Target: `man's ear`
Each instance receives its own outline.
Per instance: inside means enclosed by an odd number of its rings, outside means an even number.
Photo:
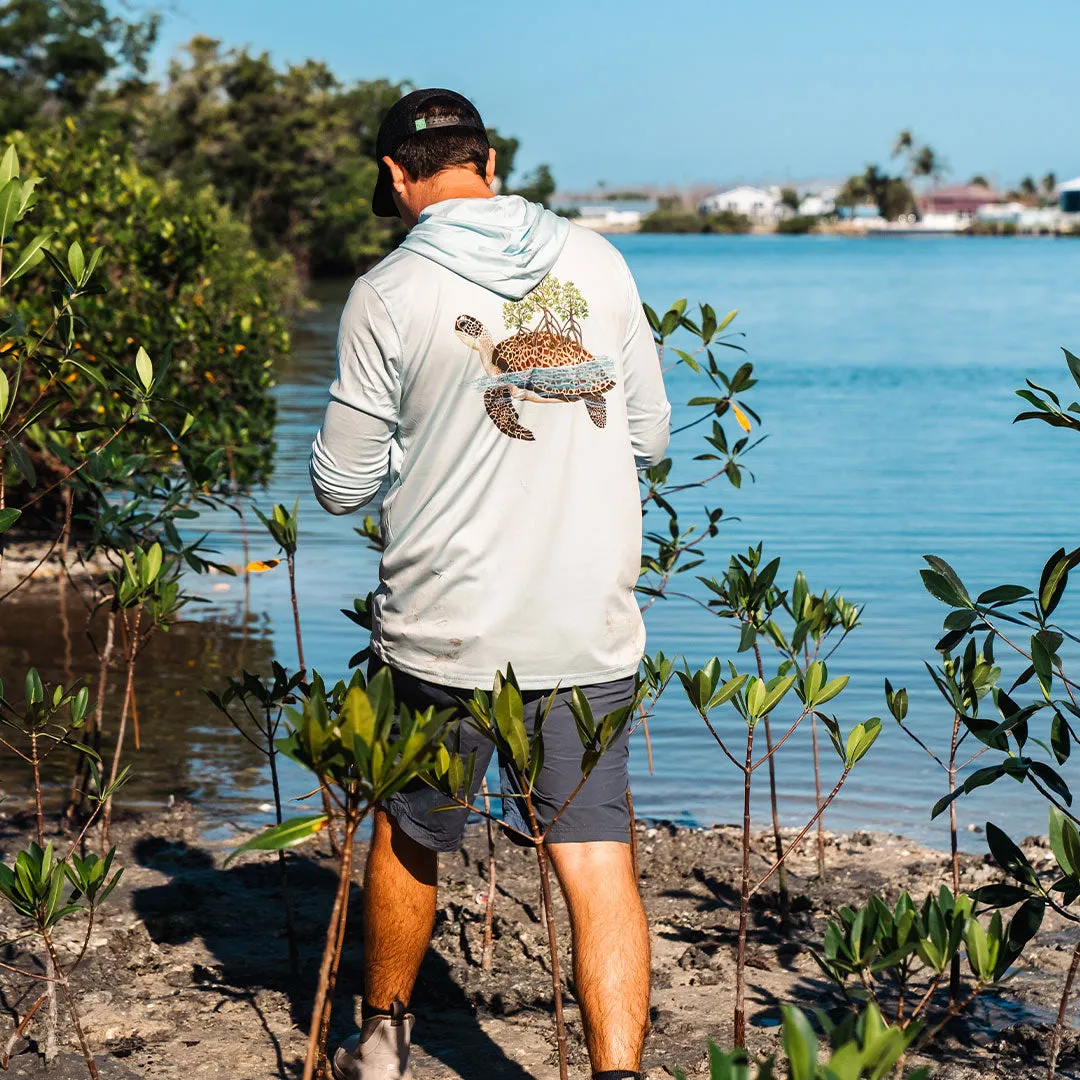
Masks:
[[[495,177],[496,149],[490,147],[485,174],[485,181],[488,187],[492,187]]]
[[[384,156],[382,160],[389,170],[391,175],[392,185],[395,191],[400,195],[404,196],[407,175],[402,167],[389,156]]]

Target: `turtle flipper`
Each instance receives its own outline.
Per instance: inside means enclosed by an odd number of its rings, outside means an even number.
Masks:
[[[602,429],[606,427],[607,417],[606,402],[604,397],[600,394],[591,395],[585,394],[581,396],[586,406],[590,418],[597,427]]]
[[[489,416],[498,429],[507,436],[525,441],[534,441],[534,434],[522,425],[512,403],[510,388],[506,386],[495,386],[485,390],[484,403]]]

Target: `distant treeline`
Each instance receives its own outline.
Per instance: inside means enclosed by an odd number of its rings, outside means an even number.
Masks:
[[[99,149],[102,138],[115,145],[121,158],[131,155],[141,171],[162,180],[177,180],[187,191],[211,186],[219,200],[250,228],[254,241],[267,255],[289,254],[302,277],[359,270],[386,252],[397,241],[401,227],[372,216],[369,203],[375,176],[374,140],[385,110],[411,86],[380,79],[343,83],[322,62],[310,61],[278,69],[265,53],[257,55],[196,36],[174,57],[162,82],[148,79],[148,59],[158,37],[159,15],[114,16],[101,0],[11,0],[0,12],[0,135],[66,128],[71,138]],[[490,131],[497,154],[497,172],[506,190],[519,140]],[[548,167],[541,165],[517,190],[545,203],[555,189]]]

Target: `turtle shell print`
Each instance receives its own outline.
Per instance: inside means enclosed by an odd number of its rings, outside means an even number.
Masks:
[[[534,441],[534,434],[520,422],[513,399],[541,402],[584,402],[590,420],[599,428],[605,428],[607,415],[604,394],[615,386],[614,365],[610,359],[593,357],[583,346],[581,324],[588,314],[587,302],[572,282],[562,282],[550,275],[523,299],[503,304],[503,323],[512,333],[496,343],[487,328],[472,315],[459,315],[454,325],[456,335],[479,354],[486,375],[473,384],[484,393],[485,408],[494,425],[507,436],[524,441]]]

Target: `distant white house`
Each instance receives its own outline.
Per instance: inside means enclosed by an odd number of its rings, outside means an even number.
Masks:
[[[1080,214],[1080,176],[1059,185],[1058,190],[1060,211],[1067,214]]]
[[[836,198],[839,192],[839,187],[831,186],[817,191],[808,193],[801,199],[798,210],[799,215],[819,217],[833,214],[836,210]]]
[[[750,186],[743,185],[728,190],[717,192],[708,196],[700,202],[698,208],[700,212],[710,214],[728,212],[739,214],[749,218],[755,222],[763,224],[773,223],[781,217],[783,208],[778,192],[773,192]]]

